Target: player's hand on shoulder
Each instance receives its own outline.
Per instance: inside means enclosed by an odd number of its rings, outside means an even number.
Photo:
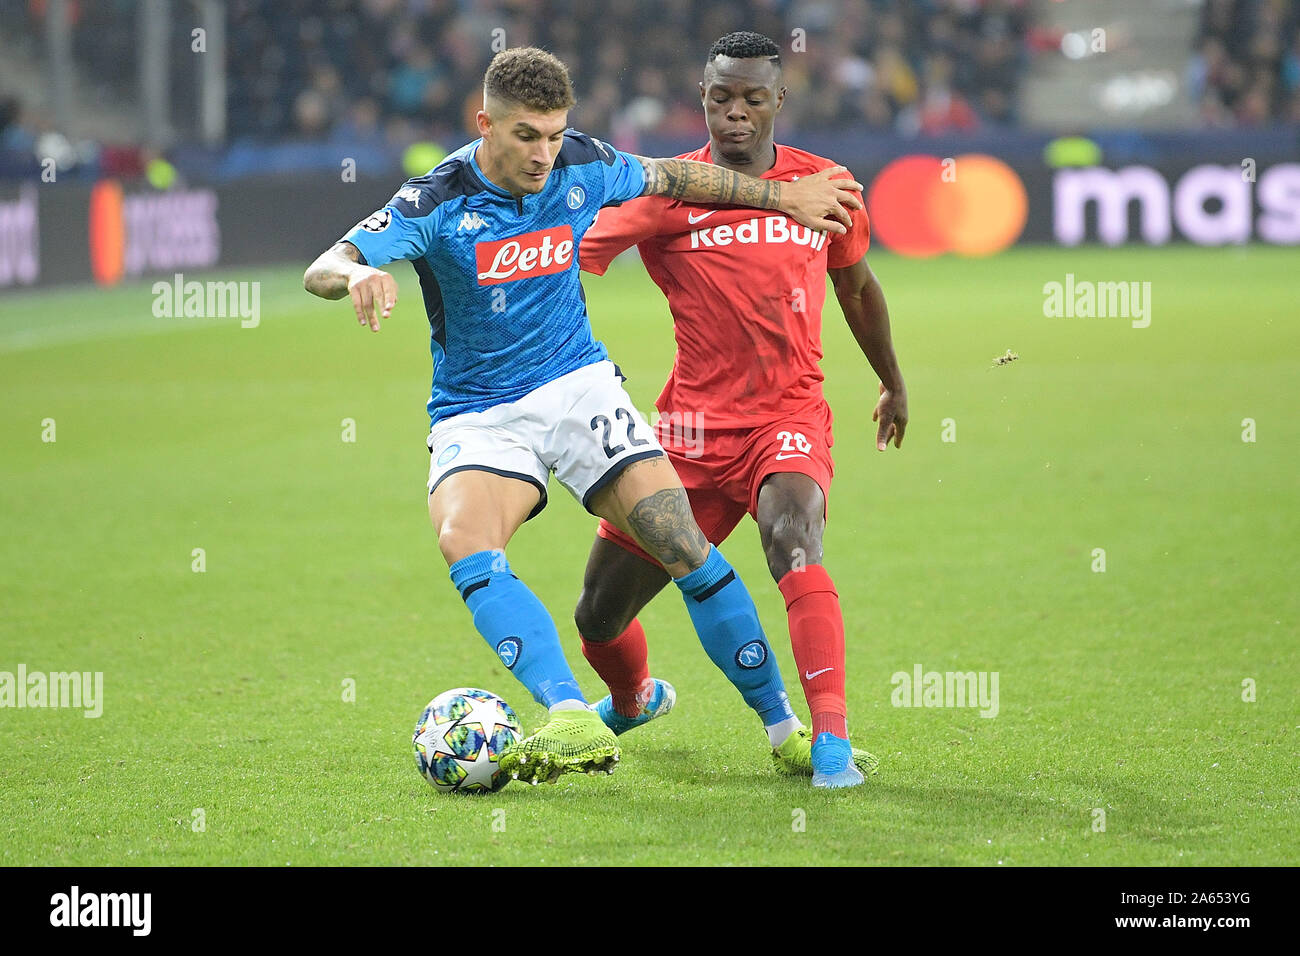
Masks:
[[[382,270],[358,264],[352,271],[348,280],[348,289],[357,319],[362,327],[368,326],[373,331],[380,330],[380,318],[388,319],[397,300],[397,284],[393,276]]]
[[[900,449],[908,419],[906,387],[901,385],[896,389],[888,389],[881,383],[880,388],[880,396],[872,415],[872,420],[878,423],[876,442],[878,451],[884,451],[892,438],[896,447]]]
[[[862,184],[850,178],[833,178],[847,172],[844,166],[833,166],[816,173],[801,177],[793,182],[782,184],[781,199],[781,210],[804,226],[844,235],[852,223],[850,210],[864,208],[860,195]]]

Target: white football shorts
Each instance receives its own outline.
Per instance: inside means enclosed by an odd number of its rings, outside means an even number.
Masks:
[[[517,400],[477,412],[462,413],[435,423],[426,440],[432,458],[427,486],[430,495],[447,476],[471,469],[521,479],[537,487],[542,497],[529,518],[541,512],[547,502],[547,483],[550,472],[590,511],[590,499],[632,463],[665,454],[649,425],[636,409],[622,385],[622,377],[613,362],[606,360],[582,367],[536,389]]]

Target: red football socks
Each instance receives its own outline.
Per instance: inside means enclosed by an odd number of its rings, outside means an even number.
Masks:
[[[789,571],[778,584],[786,602],[793,654],[812,717],[814,738],[825,731],[847,740],[847,711],[845,691],[845,640],[843,619],[837,592],[829,575],[821,565],[808,565]]]
[[[614,708],[625,717],[632,718],[638,715],[641,705],[637,698],[638,693],[649,678],[648,653],[644,628],[635,618],[622,634],[608,642],[596,642],[581,638],[583,655],[610,690]]]

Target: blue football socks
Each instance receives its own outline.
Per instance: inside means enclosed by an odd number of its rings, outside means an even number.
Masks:
[[[549,708],[561,703],[586,701],[564,656],[555,624],[541,602],[511,571],[503,550],[477,552],[456,562],[450,567],[450,577],[472,614],[474,625],[506,667],[532,694],[537,702]]]
[[[716,548],[711,548],[705,564],[675,581],[682,592],[689,614],[706,653],[737,688],[748,705],[757,712],[765,726],[778,725],[794,719],[779,670],[764,636],[753,601],[735,571]]]

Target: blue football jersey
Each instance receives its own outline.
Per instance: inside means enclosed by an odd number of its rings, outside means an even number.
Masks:
[[[644,169],[635,157],[573,130],[568,131],[543,191],[517,198],[486,179],[474,156],[481,139],[462,147],[425,175],[408,181],[384,207],[342,237],[356,246],[367,264],[377,267],[399,259],[411,259],[418,275],[430,327],[433,376],[428,408],[431,424],[448,417],[510,402],[563,375],[608,357],[604,346],[593,338],[579,276],[578,245],[602,206],[620,203],[644,192]]]

